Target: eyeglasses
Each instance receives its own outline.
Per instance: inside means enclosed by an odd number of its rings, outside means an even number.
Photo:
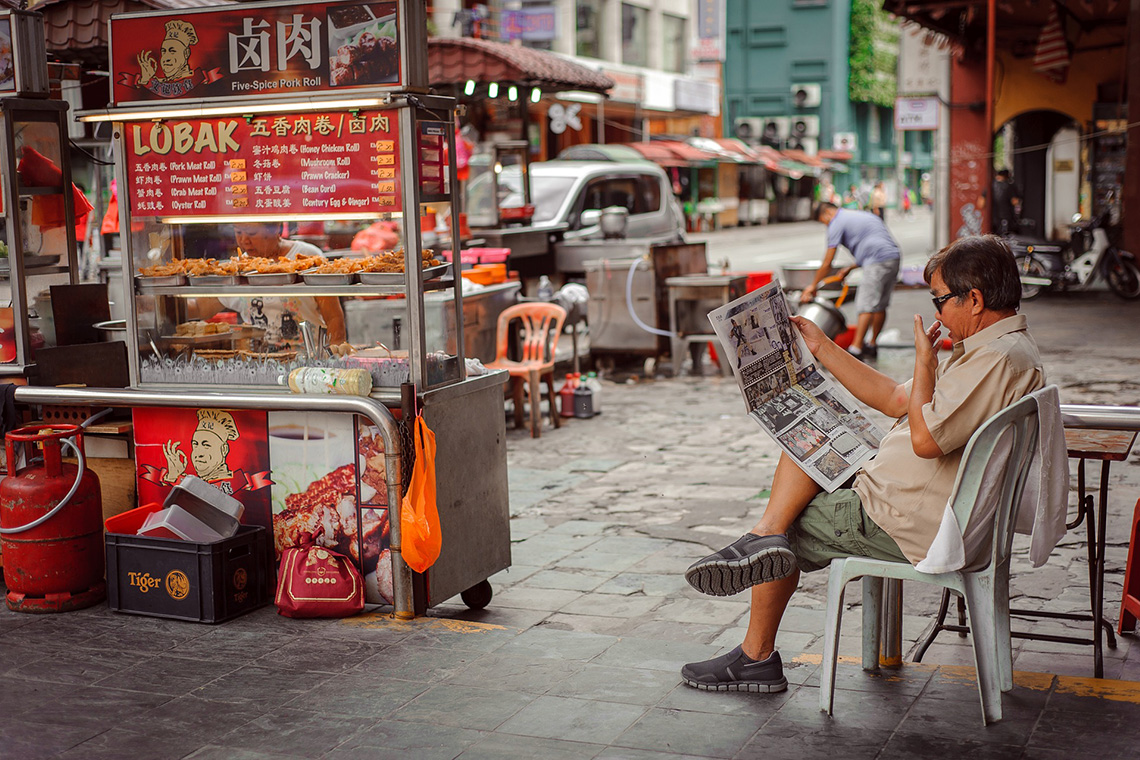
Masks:
[[[951,292],[940,296],[934,297],[931,299],[937,313],[941,313],[943,305],[952,298],[960,296],[960,293]]]

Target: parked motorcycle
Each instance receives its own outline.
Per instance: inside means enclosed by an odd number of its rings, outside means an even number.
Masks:
[[[1130,300],[1140,298],[1140,271],[1132,253],[1120,249],[1110,242],[1106,228],[1107,204],[1106,209],[1090,220],[1082,220],[1076,215],[1070,228],[1071,237],[1069,243],[1043,242],[1030,242],[1015,237],[1009,240],[1017,261],[1022,287],[1022,300],[1033,300],[1045,290],[1072,291],[1089,289],[1100,277],[1104,279],[1110,289],[1119,297]]]

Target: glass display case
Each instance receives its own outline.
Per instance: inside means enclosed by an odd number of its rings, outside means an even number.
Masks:
[[[74,224],[76,203],[87,204],[81,193],[72,186],[66,134],[67,104],[59,101],[6,98],[0,100],[0,130],[4,143],[0,153],[0,209],[4,210],[0,226],[0,286],[0,323],[0,376],[26,376],[34,371],[34,348],[41,344],[29,313],[36,295],[51,285],[78,282]],[[51,319],[47,312],[34,315],[37,319]],[[40,309],[48,308],[41,299]]]
[[[128,202],[121,205],[125,261],[133,283],[129,296],[131,377],[138,386],[226,386],[286,391],[288,373],[303,366],[369,370],[377,393],[393,393],[410,381],[422,392],[465,380],[461,289],[451,267],[434,254],[435,218],[449,218],[453,170],[447,161],[454,148],[454,100],[426,96],[394,97],[385,108],[344,111],[293,111],[190,120],[168,119],[116,123],[115,135],[121,155],[119,185],[128,188]],[[380,300],[402,303],[403,316],[378,340],[365,319],[353,321],[357,336],[347,331],[344,310],[352,301],[354,314]],[[449,294],[451,309],[424,311],[424,292]]]

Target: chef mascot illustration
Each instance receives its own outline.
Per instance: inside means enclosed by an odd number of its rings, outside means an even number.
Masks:
[[[140,73],[137,84],[162,97],[180,97],[195,87],[194,72],[190,59],[192,46],[198,43],[198,36],[192,24],[178,19],[169,21],[165,25],[165,36],[161,44],[157,65],[151,51],[145,50],[139,53],[137,57]],[[161,64],[161,76],[157,71]]]
[[[233,417],[229,412],[217,409],[198,409],[198,423],[192,438],[189,458],[198,477],[227,493],[233,493],[232,481],[234,473],[226,462],[230,449],[229,442],[238,439],[239,432]],[[188,462],[185,452],[179,448],[180,443],[169,439],[162,449],[168,465],[162,479],[169,483],[177,483],[186,472]]]

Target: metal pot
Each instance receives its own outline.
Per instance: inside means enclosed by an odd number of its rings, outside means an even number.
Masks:
[[[92,326],[100,332],[103,342],[126,341],[127,328],[125,319],[98,322]]]
[[[812,284],[815,274],[823,262],[817,260],[791,264],[785,264],[781,266],[782,272],[782,286],[785,291],[802,291]]]
[[[798,315],[807,319],[817,325],[827,337],[834,340],[837,336],[843,333],[847,328],[846,321],[840,310],[825,299],[818,297],[812,301],[799,307]]]
[[[627,233],[629,210],[619,206],[610,206],[601,210],[599,225],[604,238],[625,238]]]

